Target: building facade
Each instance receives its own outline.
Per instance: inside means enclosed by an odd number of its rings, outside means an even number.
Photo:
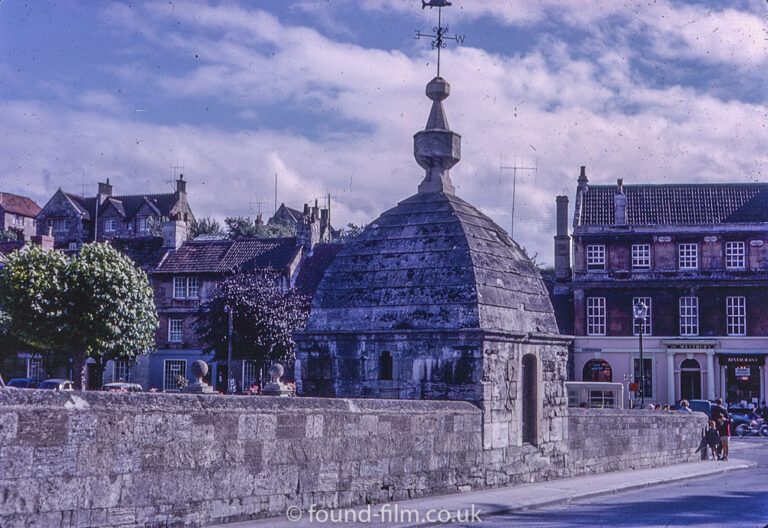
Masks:
[[[577,185],[572,238],[567,231],[567,198],[558,196],[554,299],[572,296],[572,328],[574,333],[573,370],[575,380],[640,383],[640,340],[642,335],[645,402],[674,405],[681,399],[712,399],[721,395],[728,403],[751,402],[766,399],[768,382],[765,360],[768,350],[768,313],[763,308],[768,298],[768,183],[643,185],[589,185],[584,166]],[[649,309],[645,320],[634,319],[633,308],[640,301]],[[631,399],[640,393],[626,392]]]
[[[114,196],[112,192],[113,188],[108,179],[103,183],[98,183],[98,194],[94,197],[84,197],[58,190],[37,215],[37,232],[42,235],[50,230],[55,239],[56,249],[67,251],[77,251],[85,243],[96,241],[102,242],[121,237],[145,237],[154,235],[162,236],[163,224],[168,220],[179,222],[188,227],[194,221],[194,216],[187,200],[186,183],[181,174],[176,182],[176,191],[171,193]]]
[[[0,233],[8,230],[15,231],[20,234],[22,239],[28,241],[33,236],[37,235],[36,218],[41,209],[34,201],[26,197],[4,192],[0,192]],[[43,236],[44,232],[39,234]]]

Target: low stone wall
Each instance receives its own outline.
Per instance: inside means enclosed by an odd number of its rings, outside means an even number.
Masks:
[[[466,402],[351,399],[235,397],[160,394],[74,393],[0,388],[0,527],[157,527],[194,526],[284,514],[288,506],[334,508],[499,486],[494,476],[506,465],[516,465],[522,481],[670,464],[695,459],[705,415],[661,412],[569,409],[566,427],[567,446],[555,471],[534,446],[521,444],[500,460],[498,449],[483,449],[483,412]]]
[[[0,389],[0,525],[4,528],[33,526],[78,528],[87,526],[132,527],[189,526],[283,514],[288,505],[338,507],[454,492],[464,486],[479,487],[482,480],[482,412],[466,402],[449,402],[247,397],[222,397],[160,394],[64,393],[34,390]]]
[[[620,470],[648,468],[698,460],[702,457],[698,449],[708,419],[704,413],[685,413],[678,411],[627,410],[570,408],[568,422],[569,435],[568,439],[570,475],[574,476]]]

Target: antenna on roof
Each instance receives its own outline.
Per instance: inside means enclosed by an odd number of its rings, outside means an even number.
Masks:
[[[275,175],[274,194],[274,215],[277,211],[277,207],[278,181],[278,174],[276,171]]]
[[[515,154],[513,166],[505,166],[503,163],[503,154],[500,154],[499,179],[501,183],[502,177],[502,170],[513,170],[513,178],[512,201],[511,214],[510,229],[509,234],[510,238],[513,238],[514,231],[515,209],[517,172],[533,171],[534,175],[537,175],[538,165],[538,155],[536,158],[536,163],[532,166],[524,166],[525,160],[521,155],[520,161],[521,165],[518,165],[518,158]]]
[[[85,198],[86,196],[86,188],[87,184],[85,183],[86,175],[85,171],[86,170],[82,169],[81,191],[81,197]]]

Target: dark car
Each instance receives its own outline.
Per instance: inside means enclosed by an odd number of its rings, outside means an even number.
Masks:
[[[31,378],[14,378],[7,383],[7,387],[26,388],[38,388],[42,380]]]
[[[72,381],[64,379],[49,379],[40,383],[38,389],[44,389],[60,391],[74,391],[74,385]]]
[[[748,417],[751,412],[752,408],[750,407],[730,407],[728,410],[730,418],[733,420],[731,424],[731,434],[736,437],[736,430],[739,425],[743,424],[748,425],[750,421]]]
[[[689,406],[692,411],[703,412],[711,419],[711,409],[713,404],[707,400],[689,400]],[[679,408],[679,402],[677,407]]]

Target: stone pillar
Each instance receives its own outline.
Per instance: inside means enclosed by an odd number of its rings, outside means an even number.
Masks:
[[[714,362],[714,351],[707,351],[707,394],[706,398],[709,400],[715,400],[715,386],[714,379],[715,375]]]
[[[673,406],[675,403],[675,383],[674,360],[674,352],[670,350],[667,350],[667,401],[670,406]]]

